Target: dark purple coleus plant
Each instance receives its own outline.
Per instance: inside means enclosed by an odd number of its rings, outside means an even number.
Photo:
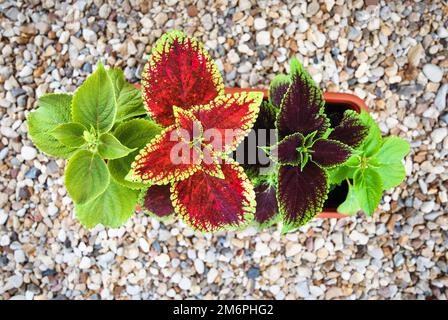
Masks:
[[[256,221],[263,223],[270,220],[275,221],[272,216],[276,214],[274,210],[278,205],[278,211],[283,222],[283,232],[302,226],[310,220],[321,211],[329,190],[329,182],[327,169],[343,164],[352,154],[352,150],[360,144],[368,133],[368,128],[362,124],[355,112],[350,110],[345,112],[342,120],[336,128],[331,128],[329,120],[324,112],[324,99],[322,93],[302,65],[294,58],[291,62],[291,76],[280,76],[272,82],[269,91],[271,107],[279,109],[276,119],[279,142],[269,149],[270,156],[277,163],[275,179],[265,180],[255,184],[257,203]],[[275,188],[277,201],[272,200]]]

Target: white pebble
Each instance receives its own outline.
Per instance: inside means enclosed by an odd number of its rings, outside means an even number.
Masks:
[[[90,258],[84,256],[81,260],[79,266],[80,269],[86,269],[90,268],[91,265]]]
[[[267,24],[266,20],[262,18],[255,18],[254,21],[254,27],[256,31],[261,30],[266,28]]]
[[[444,83],[439,89],[437,93],[436,97],[434,101],[435,107],[436,105],[437,110],[442,111],[446,108],[446,103],[448,91],[448,83]]]
[[[350,239],[355,242],[362,245],[368,244],[367,243],[369,239],[366,235],[361,233],[354,229],[350,235]]]
[[[170,257],[166,254],[163,253],[153,259],[156,261],[160,268],[164,268],[168,263],[170,261]]]
[[[445,127],[441,128],[434,129],[431,133],[431,138],[434,143],[438,143],[442,142],[447,135],[448,133],[448,129]]]
[[[204,273],[204,269],[205,269],[203,261],[199,259],[195,259],[194,261],[194,265],[195,269],[198,274],[202,274]]]
[[[133,285],[127,285],[126,288],[126,292],[130,295],[136,295],[140,293],[140,287],[136,285],[135,286]]]
[[[269,31],[259,31],[261,32],[257,32],[256,37],[256,41],[258,45],[262,45],[266,46],[270,45],[270,35]]]
[[[4,209],[0,209],[0,225],[1,225],[5,224],[8,218],[8,214],[5,213]]]
[[[21,69],[18,75],[19,75],[19,77],[23,78],[29,76],[33,74],[33,70],[30,66],[26,65],[27,66],[24,66],[22,70]]]
[[[27,146],[23,146],[21,149],[21,155],[24,160],[29,161],[27,160],[32,160],[37,156],[37,152],[35,148]]]
[[[214,268],[212,268],[212,270],[211,268],[207,274],[207,283],[212,284],[214,282],[218,275],[218,271]]]
[[[426,64],[425,66],[424,64],[423,71],[424,75],[431,81],[433,82],[437,82],[437,83],[441,81],[443,77],[443,72],[441,68],[435,65],[431,64]]]
[[[185,277],[181,279],[179,283],[179,287],[183,290],[189,290],[191,287],[191,280]]]
[[[83,37],[86,42],[94,43],[97,39],[97,37],[95,32],[89,29],[83,29],[82,34]]]
[[[140,248],[144,253],[148,253],[150,249],[148,242],[143,238],[140,238],[139,240],[139,244]]]

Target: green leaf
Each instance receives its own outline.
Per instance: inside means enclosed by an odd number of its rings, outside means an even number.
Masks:
[[[343,203],[338,206],[337,211],[344,214],[353,215],[355,214],[361,209],[356,196],[353,186],[349,183],[348,186],[348,191],[346,199]]]
[[[352,154],[348,160],[344,163],[345,166],[352,167],[359,167],[361,163],[361,161],[360,156],[355,153],[356,154]]]
[[[298,61],[296,57],[292,57],[290,60],[290,75],[299,74],[301,69],[301,65],[299,61]]]
[[[34,144],[41,150],[47,154],[52,156],[64,158],[69,158],[76,150],[75,148],[67,147],[61,143],[49,133],[60,124],[71,122],[71,106],[72,96],[68,94],[48,94],[41,97],[38,102],[38,109],[28,114],[27,121],[29,134]]]
[[[104,192],[92,200],[82,205],[75,205],[75,213],[82,225],[88,228],[92,228],[98,224],[113,228],[120,227],[130,218],[134,212],[138,197],[138,192],[122,186],[117,183],[113,180],[111,180]]]
[[[383,190],[387,190],[394,187],[398,186],[406,177],[406,173],[404,165],[400,162],[396,163],[383,164],[375,170],[381,177],[383,184]]]
[[[114,133],[115,137],[124,145],[130,148],[135,148],[140,149],[146,145],[154,137],[161,132],[161,128],[158,125],[151,121],[142,119],[132,119],[132,120],[125,122],[118,126]],[[111,175],[115,181],[124,186],[134,189],[140,189],[148,186],[143,184],[124,180],[129,171],[132,163],[140,150],[136,150],[125,157],[118,159],[108,161],[108,167]]]
[[[83,136],[83,134],[86,129],[84,126],[78,123],[70,122],[71,123],[66,123],[59,125],[51,131],[51,135],[63,144],[69,147],[77,148],[85,144],[86,142]]]
[[[348,178],[349,178],[350,172],[354,170],[353,168],[350,168],[346,166],[342,166],[338,167],[332,168],[328,170],[329,178],[329,183],[338,185],[343,181]]]
[[[381,176],[373,169],[368,168],[364,169],[365,168],[356,170],[354,177],[354,191],[359,204],[362,210],[368,215],[372,215],[375,210],[378,206],[381,199],[383,189],[382,184]]]
[[[381,132],[378,126],[368,112],[362,110],[360,116],[362,122],[369,127],[369,133],[362,144],[359,148],[363,152],[364,156],[369,157],[375,154],[379,149],[382,143],[382,139]]]
[[[114,93],[116,98],[117,104],[117,111],[116,122],[120,122],[134,117],[146,114],[146,110],[144,108],[141,90],[135,88],[133,84],[127,82],[124,75],[123,71],[120,69],[108,69],[108,74],[112,81],[114,89]]]
[[[376,156],[380,163],[385,164],[400,163],[403,158],[408,154],[410,150],[410,146],[408,142],[401,138],[394,136],[390,136],[382,140],[383,142]]]
[[[108,186],[110,178],[109,172],[105,163],[98,155],[87,150],[80,150],[70,158],[65,173],[65,183],[68,193],[76,204],[83,204],[93,199],[102,193]]]
[[[147,144],[153,138],[162,131],[162,128],[154,122],[149,120],[141,119],[133,119],[119,125],[114,132],[115,137],[124,145],[130,148],[140,148]]]
[[[120,143],[120,141],[110,133],[104,133],[99,137],[98,151],[100,155],[103,159],[116,159],[121,158],[127,155],[131,152],[135,150],[135,148],[131,149]]]
[[[114,123],[117,110],[116,100],[114,94],[112,82],[102,64],[99,63],[96,71],[86,79],[86,80],[78,89],[75,93],[72,102],[72,116],[74,121],[82,124],[89,129],[93,127],[97,132],[101,133],[108,132],[112,127]]]

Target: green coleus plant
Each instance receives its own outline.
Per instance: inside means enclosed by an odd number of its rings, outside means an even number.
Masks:
[[[409,143],[405,140],[396,136],[382,137],[380,129],[370,115],[366,112],[362,111],[360,117],[362,121],[369,129],[369,134],[363,143],[356,149],[352,155],[344,165],[330,171],[330,183],[337,185],[346,180],[348,187],[347,199],[337,208],[338,212],[349,214],[354,214],[362,209],[366,214],[371,215],[378,206],[384,191],[397,186],[403,181],[406,175],[403,159],[409,152],[410,148]]]
[[[39,98],[37,110],[28,114],[28,123],[29,133],[34,144],[44,152],[52,156],[68,159],[68,164],[65,171],[65,186],[75,205],[75,212],[77,217],[84,226],[91,227],[100,224],[111,227],[119,227],[133,214],[138,196],[138,189],[142,187],[140,184],[128,182],[124,178],[139,149],[160,132],[160,127],[144,116],[145,112],[140,92],[131,84],[126,82],[123,72],[118,69],[106,70],[100,62],[95,72],[87,78],[74,94],[48,94]]]

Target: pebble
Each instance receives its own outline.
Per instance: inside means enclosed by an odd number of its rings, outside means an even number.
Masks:
[[[247,272],[247,277],[250,279],[255,279],[259,277],[260,276],[260,272],[259,268],[255,267],[251,267]]]
[[[0,209],[0,225],[1,225],[5,224],[8,219],[8,214],[2,209]]]
[[[191,286],[191,280],[187,278],[183,277],[180,281],[179,284],[179,288],[183,290],[190,290]]]
[[[379,248],[375,248],[373,249],[368,251],[368,254],[373,258],[379,260],[381,260],[384,256],[383,250]]]
[[[97,36],[95,32],[93,30],[89,29],[83,29],[82,34],[83,38],[86,42],[93,43],[97,41]]]
[[[195,269],[198,274],[203,274],[205,269],[205,266],[202,260],[198,259],[195,259],[194,261],[194,265]]]
[[[254,27],[257,31],[265,29],[267,27],[267,23],[265,19],[263,18],[255,18],[254,21]]]
[[[211,268],[207,274],[207,283],[212,284],[216,279],[218,275],[218,270],[214,268],[212,268],[212,270]]]
[[[394,263],[396,267],[400,267],[404,262],[405,261],[403,256],[402,253],[397,253],[393,258]]]
[[[26,161],[33,160],[37,155],[37,151],[35,148],[27,146],[23,146],[21,149],[21,154],[22,158]]]
[[[287,247],[286,245],[286,249],[285,256],[288,257],[292,257],[296,255],[301,251],[302,247],[298,244],[292,243],[288,243]]]
[[[442,111],[446,109],[447,100],[448,88],[448,83],[444,83],[439,89],[435,98],[434,103],[438,111]]]
[[[155,260],[160,268],[164,268],[168,263],[170,261],[170,257],[166,254],[163,253],[156,257],[155,256]]]
[[[231,64],[235,64],[239,63],[240,59],[239,55],[237,54],[235,50],[231,49],[233,50],[230,50],[227,56],[229,60],[229,61]]]
[[[82,269],[89,269],[91,267],[91,263],[90,258],[86,257],[82,257],[80,262],[79,264],[79,268]]]
[[[148,253],[150,249],[148,242],[143,238],[140,238],[139,241],[139,246],[141,250],[145,253]]]
[[[433,142],[435,143],[439,143],[443,141],[448,134],[448,128],[444,127],[440,128],[437,128],[432,131],[430,135]]]
[[[265,46],[269,46],[271,42],[270,34],[269,31],[258,31],[256,35],[256,41],[258,45]]]
[[[24,254],[23,250],[18,250],[14,251],[14,259],[17,264],[21,264],[25,262],[26,261],[25,252]]]
[[[430,81],[435,82],[437,83],[441,81],[443,76],[443,72],[441,68],[433,64],[425,64],[423,68],[423,72],[424,74]]]
[[[16,274],[8,279],[7,282],[6,287],[9,288],[19,288],[22,286],[23,282],[23,276],[20,274]]]
[[[413,66],[418,66],[421,60],[425,55],[425,51],[421,43],[418,43],[418,44],[410,48],[408,52],[408,56],[407,56],[409,64]]]
[[[369,237],[364,234],[361,233],[356,230],[354,230],[350,235],[350,239],[357,243],[361,245],[364,245],[368,243]]]

